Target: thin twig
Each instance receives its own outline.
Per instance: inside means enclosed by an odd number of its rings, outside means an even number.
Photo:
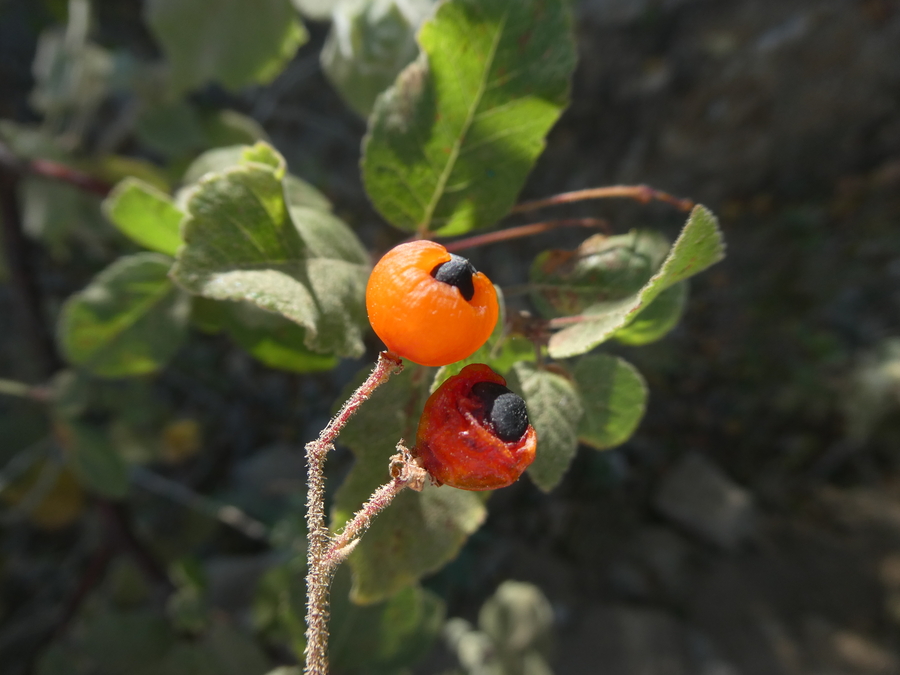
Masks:
[[[48,402],[52,397],[52,390],[47,387],[30,385],[17,381],[0,378],[0,394],[19,397],[39,402]]]
[[[366,380],[350,397],[321,433],[317,439],[307,444],[306,453],[308,467],[307,510],[308,545],[306,659],[305,674],[310,675],[326,675],[328,671],[327,647],[328,633],[328,590],[330,582],[330,575],[322,562],[331,538],[325,522],[325,508],[324,461],[337,436],[357,409],[394,373],[402,369],[402,362],[398,356],[389,352],[382,352],[373,371]]]
[[[132,528],[128,510],[124,504],[105,500],[98,500],[98,506],[106,524],[107,531],[112,538],[113,545],[130,554],[135,563],[147,579],[161,588],[168,597],[175,589],[165,570],[155,557],[137,537]]]
[[[583,227],[609,230],[609,223],[606,219],[594,218],[571,218],[546,221],[509,228],[498,231],[474,236],[448,243],[444,245],[448,252],[455,252],[466,249],[531,236],[562,227]]]
[[[392,479],[375,491],[369,499],[334,538],[323,558],[323,563],[333,574],[333,569],[349,555],[363,533],[367,530],[375,516],[387,507],[400,492],[407,487],[416,491],[422,491],[428,473],[412,456],[409,450],[401,444],[397,446],[398,454],[391,457],[390,468]]]
[[[4,170],[19,176],[26,174],[48,178],[67,183],[84,191],[104,197],[109,193],[112,187],[109,183],[73,168],[65,164],[51,160],[37,158],[28,160],[20,158],[9,148],[4,144],[0,142],[0,171]]]
[[[186,507],[208,515],[233,528],[249,538],[267,542],[269,534],[266,525],[248,515],[234,505],[223,504],[198,493],[181,483],[172,480],[139,466],[134,466],[131,471],[133,482],[144,489],[172,500]]]
[[[34,265],[33,244],[24,237],[18,191],[20,175],[0,162],[0,225],[2,229],[2,242],[11,285],[22,318],[26,341],[31,347],[41,375],[48,376],[62,366],[55,349],[54,341],[45,321],[41,297],[36,280]]]
[[[627,198],[636,200],[642,203],[647,203],[651,201],[658,201],[670,204],[683,211],[690,211],[694,205],[693,200],[679,198],[665,192],[657,190],[646,185],[629,186],[625,185],[603,187],[586,189],[558,194],[547,198],[520,203],[511,209],[511,213],[521,213],[533,211],[544,207],[592,199],[613,198]]]

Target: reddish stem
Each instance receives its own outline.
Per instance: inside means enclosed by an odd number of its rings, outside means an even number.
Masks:
[[[104,197],[109,193],[112,188],[110,184],[95,177],[77,170],[65,164],[51,160],[43,159],[34,159],[28,160],[19,158],[5,145],[0,142],[0,167],[19,175],[28,174],[49,178],[70,184],[82,190]]]
[[[510,213],[523,213],[550,206],[592,199],[613,198],[627,198],[636,200],[642,203],[647,203],[654,200],[670,204],[684,211],[689,211],[694,207],[694,201],[687,199],[679,198],[665,192],[657,190],[646,185],[629,186],[625,185],[603,187],[586,189],[558,194],[547,198],[520,203],[512,209]]]
[[[607,220],[596,218],[571,218],[546,221],[519,226],[480,235],[470,237],[445,244],[445,248],[450,253],[466,249],[535,235],[561,227],[579,227],[598,228],[609,232],[609,224]]]
[[[307,499],[307,586],[307,638],[305,674],[310,675],[326,675],[328,671],[327,645],[328,637],[328,591],[330,583],[330,572],[323,564],[331,540],[325,520],[325,496],[324,463],[327,455],[339,433],[359,407],[394,373],[402,369],[402,362],[399,356],[387,351],[380,354],[375,368],[366,380],[349,398],[315,441],[308,443],[306,447],[308,470]]]

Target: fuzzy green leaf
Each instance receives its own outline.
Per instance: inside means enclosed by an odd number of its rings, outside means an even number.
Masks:
[[[400,672],[417,661],[429,651],[442,626],[445,612],[443,601],[435,594],[416,585],[404,588],[383,602],[373,605],[361,606],[350,601],[351,575],[339,569],[332,586],[329,655],[331,666],[336,672],[361,674],[370,672],[389,673]]]
[[[526,403],[531,423],[537,433],[538,443],[535,461],[528,469],[529,475],[542,491],[549,492],[559,483],[574,457],[578,444],[578,425],[583,413],[583,407],[580,395],[571,381],[557,373],[542,369],[533,363],[519,362],[512,368]]]
[[[456,555],[465,541],[483,522],[486,513],[481,495],[445,486],[435,487],[428,485],[421,493],[405,490],[375,520],[350,557],[349,564],[353,572],[352,600],[368,604],[382,600],[415,583],[423,576],[439,569]],[[338,527],[348,520],[376,488],[389,480],[388,461],[401,437],[412,442],[428,390],[427,372],[418,367],[410,367],[382,386],[348,424],[339,439],[355,453],[356,462],[336,494],[332,515],[332,526]]]
[[[401,229],[452,235],[491,225],[509,211],[545,142],[544,138],[568,102],[569,79],[575,63],[575,50],[570,28],[568,3],[563,0],[451,0],[440,5],[434,18],[425,22],[418,36],[423,54],[401,73],[393,87],[379,97],[369,123],[362,164],[363,180],[373,203],[387,220]]]
[[[688,281],[683,281],[664,290],[643,310],[636,315],[632,321],[615,333],[613,337],[621,343],[634,346],[638,346],[651,343],[663,337],[677,325],[684,311],[688,296]]]
[[[69,298],[62,310],[58,330],[58,340],[67,361],[101,377],[124,377],[149,373],[158,370],[173,356],[185,339],[190,306],[188,296],[175,287],[167,277],[172,259],[156,253],[142,253],[121,258],[98,275],[85,289]]]
[[[306,331],[300,326],[276,314],[262,310],[248,303],[232,303],[216,303],[223,305],[223,327],[237,343],[259,361],[269,367],[300,373],[330,370],[338,364],[336,358],[311,351],[305,347]]]
[[[631,437],[644,415],[648,392],[646,384],[642,376],[632,365],[620,358],[605,354],[584,356],[578,362],[573,372],[585,411],[578,429],[579,439],[584,443],[601,450],[614,447],[623,443]]]
[[[170,64],[172,84],[179,90],[192,89],[213,80],[233,90],[252,83],[268,83],[278,75],[297,50],[307,39],[307,35],[289,0],[150,0],[145,7],[145,20],[159,42]]]
[[[351,572],[348,566],[342,565],[337,569],[330,591],[329,644],[329,661],[334,671],[351,675],[363,675],[367,673],[400,673],[428,652],[441,628],[445,611],[443,601],[433,593],[417,585],[406,587],[384,601],[361,606],[350,600]],[[306,592],[304,578],[305,569],[298,559],[270,570],[263,579],[256,597],[254,611],[257,625],[266,633],[278,635],[281,642],[289,640],[298,657],[302,657],[306,645],[305,634]]]
[[[693,210],[683,230],[660,268],[639,291],[623,299],[595,304],[585,309],[583,313],[584,319],[565,328],[551,337],[549,344],[549,353],[551,357],[559,359],[583,354],[610,338],[615,332],[625,326],[667,288],[704,270],[724,257],[724,242],[715,217],[707,208],[698,205]]]
[[[154,251],[174,256],[181,243],[179,226],[183,215],[169,196],[141,180],[134,178],[126,178],[117,185],[103,203],[103,208],[106,215],[120,231],[137,243]]]
[[[205,174],[220,172],[232,167],[254,161],[271,165],[271,161],[260,161],[265,158],[261,151],[251,152],[252,148],[240,145],[216,148],[200,155],[190,164],[183,178],[183,184],[197,183]],[[309,183],[291,174],[285,174],[283,180],[285,197],[289,205],[329,211],[333,208],[327,197]],[[277,152],[267,144],[263,144],[273,152]]]
[[[332,26],[321,54],[322,69],[345,100],[362,118],[368,116],[378,95],[392,84],[401,70],[416,58],[419,50],[415,40],[416,29],[434,6],[432,0],[356,0],[352,2],[341,2],[335,7]]]
[[[533,262],[529,274],[532,298],[539,312],[546,317],[574,315],[597,303],[622,299],[638,291],[660,267],[670,248],[670,243],[661,233],[645,230],[633,230],[626,234],[610,237],[600,234],[589,237],[575,250],[547,250],[538,255]]]
[[[363,351],[362,337],[365,323],[364,292],[368,269],[365,253],[352,231],[332,214],[312,209],[288,209],[282,183],[284,170],[270,165],[263,151],[251,155],[268,163],[249,162],[206,177],[191,194],[187,205],[188,215],[183,224],[184,245],[172,273],[173,278],[191,292],[216,300],[245,300],[290,319],[306,329],[305,346],[314,351],[342,356],[359,356]]]

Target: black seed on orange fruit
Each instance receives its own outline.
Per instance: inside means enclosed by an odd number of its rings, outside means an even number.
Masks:
[[[431,276],[437,280],[455,287],[459,289],[464,299],[469,301],[473,298],[475,291],[473,281],[473,277],[476,272],[475,268],[466,258],[450,253],[451,259],[436,266],[431,272]]]

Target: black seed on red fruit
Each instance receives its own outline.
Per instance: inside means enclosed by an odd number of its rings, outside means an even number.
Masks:
[[[526,406],[524,400],[504,386],[493,382],[479,382],[473,386],[472,393],[483,402],[485,410],[485,420],[491,427],[498,438],[505,442],[519,441],[528,428],[529,422]]]
[[[474,289],[473,276],[476,272],[475,268],[466,258],[451,253],[451,260],[436,266],[431,272],[431,276],[437,280],[448,284],[454,286],[459,289],[464,299],[470,301],[474,295]]]

